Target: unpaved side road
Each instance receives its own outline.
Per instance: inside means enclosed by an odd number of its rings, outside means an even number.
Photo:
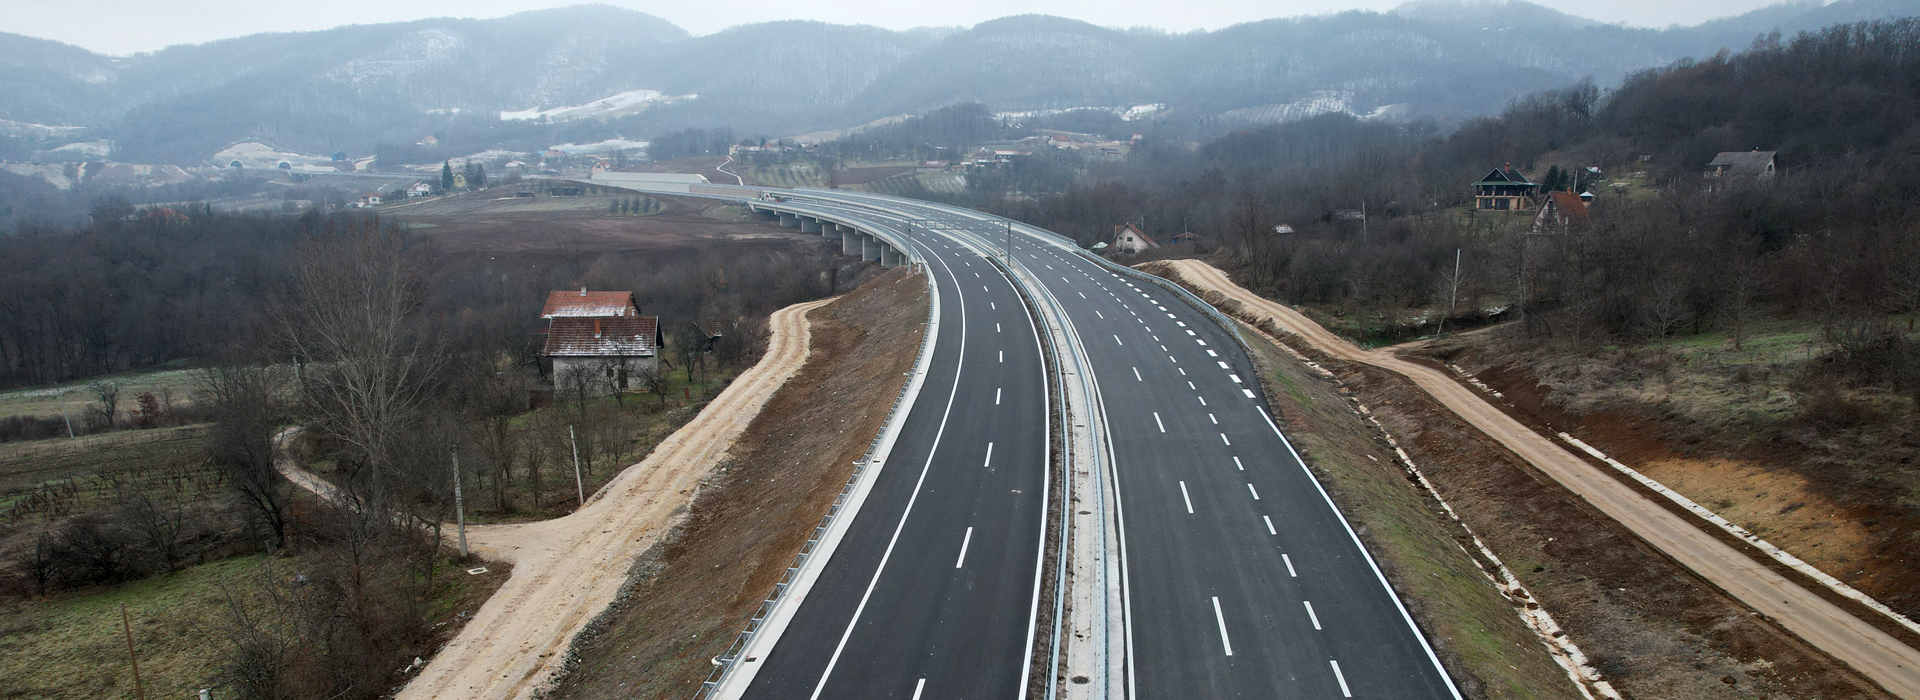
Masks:
[[[482,556],[514,563],[513,574],[464,627],[398,695],[401,700],[527,699],[554,679],[572,639],[613,600],[635,558],[670,530],[675,513],[692,501],[696,485],[715,466],[769,398],[806,362],[809,345],[808,311],[833,300],[829,299],[790,306],[771,315],[769,346],[762,360],[741,375],[687,424],[654,449],[645,460],[624,470],[582,509],[567,516],[544,522],[468,528],[468,541]]]
[[[1383,352],[1361,350],[1291,308],[1258,296],[1232,282],[1224,272],[1197,260],[1165,261],[1185,281],[1200,288],[1219,292],[1334,357],[1378,367],[1403,375],[1461,417],[1679,563],[1819,649],[1844,662],[1898,697],[1920,700],[1920,653],[1697,527],[1522,424],[1439,371]]]

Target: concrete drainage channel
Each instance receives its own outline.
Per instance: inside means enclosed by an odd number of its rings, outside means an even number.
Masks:
[[[898,438],[908,411],[919,393],[929,368],[939,332],[940,299],[938,285],[924,269],[925,261],[916,251],[910,260],[926,277],[930,301],[927,321],[912,375],[899,393],[882,428],[838,496],[782,578],[725,654],[712,660],[715,668],[693,697],[697,699],[738,697],[752,680],[758,663],[778,640],[797,609],[797,601],[805,597],[863,503]]]

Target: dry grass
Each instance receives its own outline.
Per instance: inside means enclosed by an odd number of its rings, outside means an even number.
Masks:
[[[98,382],[112,382],[120,387],[119,410],[128,411],[135,408],[140,394],[150,392],[159,397],[170,394],[176,405],[188,404],[200,373],[198,369],[176,369],[170,370],[130,373],[97,377],[52,386],[0,392],[0,416],[60,417],[65,410],[79,427],[86,408],[94,403],[95,397],[88,387]]]
[[[134,691],[119,607],[124,602],[130,614],[140,670],[148,698],[188,698],[210,685],[217,666],[227,610],[223,589],[246,591],[253,576],[284,576],[297,567],[297,562],[250,555],[206,564],[105,589],[77,591],[33,601],[8,601],[0,611],[0,696],[58,699],[133,698]]]
[[[205,464],[204,438],[208,425],[197,425],[104,433],[72,439],[54,439],[0,444],[0,535],[22,522],[35,522],[89,510],[113,500],[117,482],[167,478],[187,479],[188,493],[217,496],[223,483],[216,470]]]
[[[1817,327],[1802,319],[1773,319],[1757,324],[1737,351],[1723,331],[1681,336],[1663,342],[1576,350],[1516,337],[1507,329],[1437,341],[1420,352],[1453,363],[1503,393],[1507,410],[1540,427],[1565,430],[1900,611],[1920,614],[1920,569],[1909,556],[1920,534],[1920,437],[1911,430],[1917,415],[1912,400],[1879,387],[1852,385],[1822,374]]]

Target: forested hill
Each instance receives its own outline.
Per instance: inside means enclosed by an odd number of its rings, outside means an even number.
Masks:
[[[1455,118],[1486,114],[1521,93],[1564,85],[1589,75],[1605,86],[1636,70],[1750,45],[1755,36],[1778,30],[1789,36],[1837,22],[1917,14],[1914,0],[1848,0],[1780,5],[1694,27],[1650,30],[1599,24],[1527,3],[1420,0],[1386,13],[1356,12],[1269,20],[1186,34],[1111,29],[1050,16],[1014,16],[963,29],[898,31],[810,22],[759,22],[696,38],[658,17],[606,6],[579,6],[487,20],[438,19],[287,34],[264,34],[115,59],[45,40],[0,34],[0,119],[1,142],[36,124],[91,127],[69,139],[112,140],[115,161],[196,164],[237,139],[261,139],[300,152],[368,154],[380,143],[410,143],[436,132],[448,148],[469,153],[500,146],[528,150],[619,135],[642,138],[688,126],[731,126],[739,133],[785,136],[976,100],[1004,111],[1165,105],[1150,118],[1158,124],[1264,123],[1333,112]],[[650,103],[507,122],[499,112],[565,108],[643,90],[659,93]],[[0,157],[19,159],[52,142],[0,148]]]
[[[1457,253],[1465,261],[1456,313],[1525,318],[1530,334],[1575,343],[1634,342],[1731,327],[1735,335],[1764,309],[1821,319],[1819,339],[1837,361],[1859,361],[1864,374],[1920,393],[1920,346],[1903,339],[1891,321],[1920,310],[1920,143],[1920,19],[1845,24],[1732,54],[1635,73],[1613,92],[1586,84],[1528,95],[1497,116],[1475,119],[1442,138],[1430,126],[1384,124],[1335,115],[1234,133],[1193,151],[1175,147],[1147,148],[1050,193],[974,191],[982,206],[1094,242],[1123,220],[1143,221],[1148,233],[1164,241],[1183,228],[1199,232],[1248,283],[1287,301],[1342,310],[1364,336],[1403,337],[1424,331],[1446,311]],[[1535,229],[1533,214],[1474,211],[1470,184],[1507,163],[1533,179],[1595,192],[1589,220]],[[1707,178],[1704,170],[1718,152],[1776,151],[1778,170],[1772,177]]]

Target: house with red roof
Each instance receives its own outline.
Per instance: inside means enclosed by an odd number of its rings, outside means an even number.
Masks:
[[[1160,248],[1159,244],[1145,234],[1136,224],[1130,222],[1123,225],[1115,227],[1114,237],[1111,243],[1112,249],[1125,254],[1134,254],[1147,250]]]
[[[657,367],[663,340],[658,317],[642,315],[631,292],[592,292],[583,287],[579,290],[551,291],[541,314],[548,322],[542,356],[543,364],[556,388],[564,391],[571,387],[585,387],[590,393],[603,394],[629,389],[630,377]]]

